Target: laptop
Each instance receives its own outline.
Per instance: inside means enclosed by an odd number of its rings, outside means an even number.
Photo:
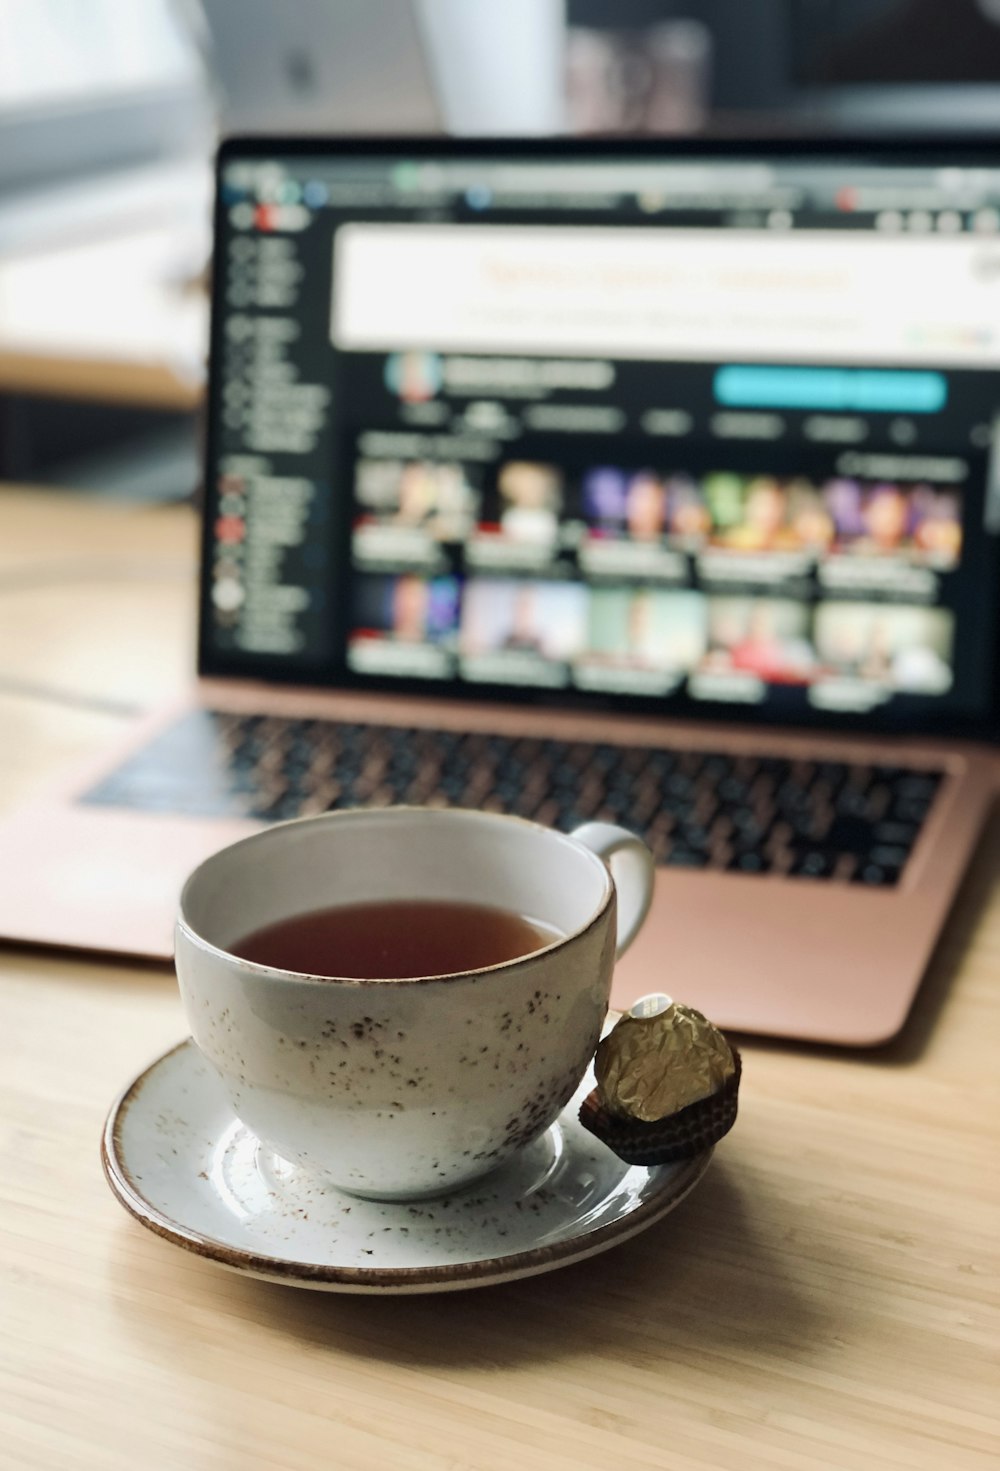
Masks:
[[[507,811],[567,829],[597,818],[642,832],[659,862],[654,912],[616,976],[615,1003],[664,989],[732,1029],[849,1045],[879,1044],[902,1027],[995,794],[1000,490],[1000,161],[988,147],[918,144],[242,140],[227,141],[219,153],[197,688],[86,773],[0,828],[0,934],[15,940],[167,960],[179,884],[202,855],[264,823],[359,803],[446,803]]]

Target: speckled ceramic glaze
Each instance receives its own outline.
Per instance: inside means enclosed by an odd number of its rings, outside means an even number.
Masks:
[[[607,1008],[616,948],[616,891],[604,859],[619,860],[625,928],[619,954],[645,916],[652,888],[651,859],[637,839],[617,828],[591,824],[572,838],[517,819],[464,811],[387,809],[345,812],[278,826],[217,853],[194,872],[184,889],[176,940],[177,973],[193,1039],[217,1073],[240,1120],[279,1157],[359,1195],[410,1198],[449,1190],[495,1168],[546,1130],[572,1096],[593,1054]],[[565,937],[541,950],[496,966],[456,975],[391,981],[331,979],[285,972],[236,958],[226,949],[257,927],[321,907],[391,898],[460,900],[490,904],[545,921]]]
[[[179,1247],[247,1275],[306,1288],[375,1295],[445,1292],[530,1277],[595,1255],[631,1238],[672,1210],[701,1179],[712,1150],[684,1163],[650,1167],[627,1165],[584,1129],[576,1117],[581,1097],[594,1085],[591,1073],[551,1128],[489,1176],[434,1199],[381,1201],[361,1199],[272,1155],[235,1115],[217,1075],[189,1040],[165,1055],[138,1077],[112,1106],[105,1129],[102,1156],[107,1179],[119,1201],[143,1226]]]

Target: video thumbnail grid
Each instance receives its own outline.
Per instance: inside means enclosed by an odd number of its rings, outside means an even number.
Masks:
[[[452,461],[360,458],[355,468],[351,557],[354,579],[347,662],[357,673],[662,696],[685,684],[692,698],[760,702],[773,686],[804,686],[817,706],[866,709],[896,693],[939,697],[953,682],[954,613],[942,602],[962,556],[961,488],[837,478],[822,481],[720,470],[698,476],[640,466],[594,465],[574,475],[546,461],[511,458],[494,469]]]

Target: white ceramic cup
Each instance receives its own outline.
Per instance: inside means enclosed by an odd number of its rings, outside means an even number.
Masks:
[[[275,826],[215,854],[194,871],[184,887],[176,932],[176,962],[180,988],[194,1041],[221,1077],[238,1117],[274,1153],[357,1194],[382,1198],[413,1197],[441,1192],[487,1173],[548,1128],[573,1094],[593,1055],[608,1005],[614,961],[637,933],[649,908],[653,884],[652,856],[637,837],[610,824],[588,824],[570,837],[518,818],[458,809],[387,808],[350,810]],[[546,923],[561,936],[538,951],[492,966],[450,975],[400,980],[323,979],[236,958],[229,947],[264,925],[324,907],[395,899],[484,903]]]

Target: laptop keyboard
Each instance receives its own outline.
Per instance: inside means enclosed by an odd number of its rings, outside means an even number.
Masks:
[[[276,821],[348,806],[451,805],[518,814],[567,831],[590,819],[618,823],[642,835],[659,863],[672,867],[849,882],[887,888],[897,884],[942,780],[941,771],[820,760],[814,761],[422,729],[197,711],[180,719],[86,794],[83,802],[182,815],[233,816]]]

